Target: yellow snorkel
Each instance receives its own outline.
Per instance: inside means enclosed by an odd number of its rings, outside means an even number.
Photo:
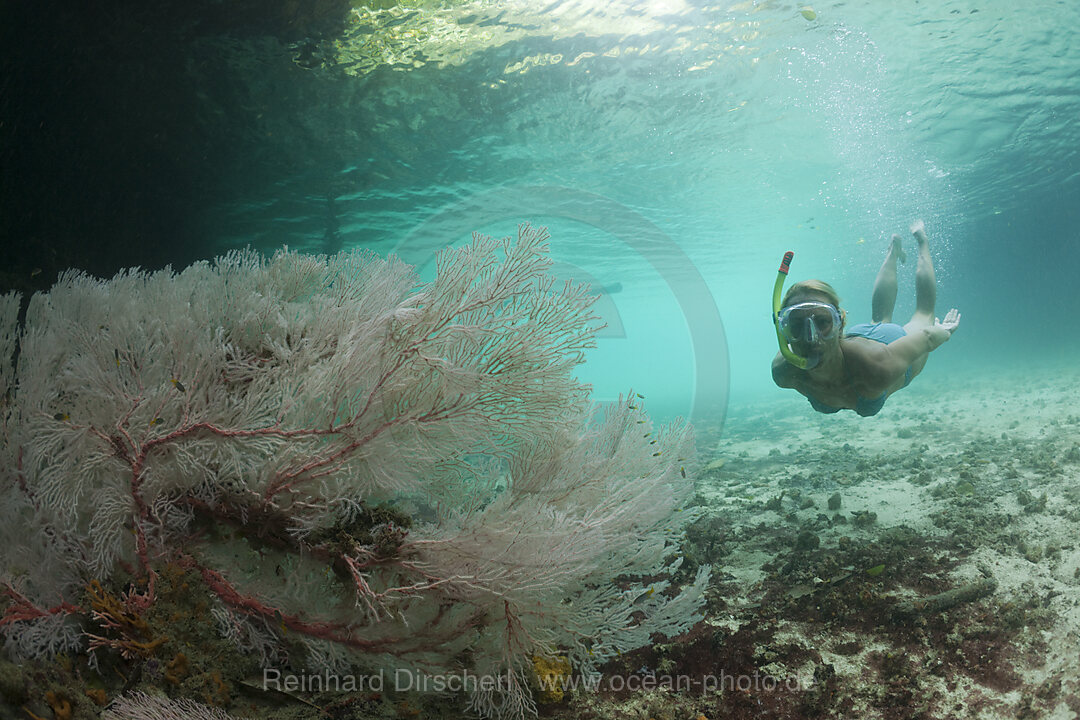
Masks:
[[[780,328],[779,319],[783,286],[789,270],[789,265],[793,258],[793,252],[789,251],[784,254],[773,289],[773,320],[780,351],[787,362],[801,369],[808,369],[814,367],[821,357],[807,358],[803,357],[792,351]]]

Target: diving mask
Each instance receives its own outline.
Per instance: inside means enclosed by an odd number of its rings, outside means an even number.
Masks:
[[[812,301],[800,303],[783,308],[778,315],[778,327],[789,342],[799,342],[814,345],[831,339],[838,333],[841,323],[841,316],[836,307],[827,303]]]

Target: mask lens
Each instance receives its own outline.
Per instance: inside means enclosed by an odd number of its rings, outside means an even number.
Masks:
[[[821,303],[802,303],[782,310],[780,320],[782,332],[792,342],[815,342],[830,338],[834,333],[837,327],[838,313],[832,306]]]
[[[818,336],[827,337],[831,335],[834,323],[833,322],[832,314],[826,311],[822,310],[811,314],[810,318],[814,323]]]

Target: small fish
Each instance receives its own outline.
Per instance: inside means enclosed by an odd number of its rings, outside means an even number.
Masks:
[[[171,378],[171,382],[178,391],[182,393],[186,393],[186,389],[182,383],[176,378]]]
[[[69,414],[60,412],[53,415],[53,419],[61,422],[68,421],[70,418]]]
[[[645,399],[645,396],[639,393],[636,393],[636,397],[640,399]]]
[[[151,421],[149,422],[150,426],[155,426],[160,424],[165,421],[160,417],[156,417]]]
[[[680,473],[682,478],[685,479],[687,476],[685,469],[685,467],[680,467]]]
[[[631,404],[627,406],[629,409],[636,410],[637,408],[638,407],[632,404]]]
[[[30,273],[30,277],[33,278],[40,274],[41,274],[42,270],[41,268],[34,268]]]
[[[646,433],[642,436],[645,438],[649,437],[652,433],[650,432]]]
[[[117,348],[114,348],[114,359],[117,366],[118,368],[120,365],[120,359],[119,352]]]
[[[654,453],[651,455],[654,457],[660,456],[662,452],[663,451],[658,451]]]

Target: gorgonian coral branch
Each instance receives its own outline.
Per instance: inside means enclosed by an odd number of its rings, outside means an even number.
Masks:
[[[156,568],[168,561],[198,573],[229,636],[242,637],[246,622],[261,645],[297,640],[376,668],[407,663],[433,671],[509,672],[515,681],[502,700],[486,694],[474,699],[489,714],[514,715],[533,707],[523,679],[535,654],[563,653],[582,667],[648,642],[652,633],[678,633],[697,619],[707,571],[682,593],[666,592],[663,578],[679,565],[673,539],[694,514],[682,511],[692,496],[692,436],[684,423],[654,430],[637,401],[622,400],[600,418],[588,406],[588,389],[573,377],[598,328],[587,288],[553,283],[545,231],[522,225],[515,240],[475,236],[470,244],[438,253],[435,279],[423,284],[408,265],[356,251],[323,258],[282,251],[269,260],[245,251],[175,272],[126,271],[105,282],[70,271],[49,292],[34,296],[19,331],[16,296],[0,297],[0,569],[9,602],[0,629],[20,654],[44,654],[69,645],[73,624],[55,621],[77,611],[99,625],[90,642],[137,659],[153,641],[129,622],[154,608]],[[133,582],[118,602],[79,611],[78,599],[91,578],[111,587]]]

